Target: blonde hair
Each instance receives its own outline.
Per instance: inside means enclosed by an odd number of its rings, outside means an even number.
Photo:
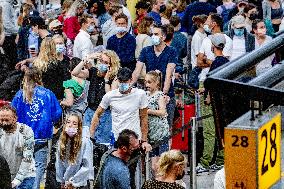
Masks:
[[[110,62],[111,71],[110,75],[110,79],[114,79],[116,76],[120,67],[120,60],[118,56],[114,51],[110,50],[105,50],[101,53],[107,56],[108,58],[109,56]]]
[[[45,72],[50,64],[53,63],[57,63],[57,59],[56,46],[52,38],[50,37],[45,37],[42,42],[41,44],[40,51],[38,57],[34,60],[33,65],[37,68],[42,72]]]
[[[70,114],[66,116],[66,118],[64,122],[63,131],[61,134],[59,141],[60,147],[59,145],[60,151],[60,158],[63,162],[66,159],[68,159],[68,162],[72,164],[76,163],[76,159],[81,148],[82,140],[82,132],[83,128],[82,120],[80,116],[76,114]],[[78,121],[78,126],[77,135],[72,138],[69,137],[65,131],[66,126],[66,122],[70,116],[74,116],[77,117]],[[69,157],[66,157],[68,139],[70,139],[70,148]]]
[[[36,68],[30,68],[32,69],[27,69],[24,76],[23,81],[23,97],[24,101],[30,104],[32,103],[33,99],[34,92],[34,88],[38,85],[42,85],[41,72]]]
[[[152,80],[152,81],[157,82],[158,82],[158,85],[159,89],[162,89],[163,82],[162,82],[163,80],[161,71],[157,70],[153,71],[149,71],[146,75],[147,75],[151,76]]]
[[[74,1],[75,0],[65,0],[62,5],[62,11],[63,15],[64,13],[68,13],[67,12],[71,7]]]
[[[157,165],[158,165],[158,175],[163,176],[170,173],[173,169],[175,166],[184,164],[186,163],[186,159],[184,155],[178,150],[172,150],[162,153]]]
[[[85,3],[83,2],[85,1],[79,0],[75,0],[72,4],[70,8],[67,12],[66,17],[69,17],[76,16],[77,10],[78,8],[82,7],[86,7]]]

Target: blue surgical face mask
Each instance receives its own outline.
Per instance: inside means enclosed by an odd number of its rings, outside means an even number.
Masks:
[[[88,34],[89,33],[93,33],[95,30],[95,29],[94,25],[90,25],[87,29]]]
[[[161,43],[160,38],[159,36],[153,35],[151,37],[152,44],[156,46],[160,44]]]
[[[120,83],[118,84],[119,86],[119,91],[123,93],[124,92],[128,91],[130,87],[130,84],[128,83]]]
[[[236,36],[240,37],[244,35],[244,28],[240,28],[239,30],[239,28],[235,28],[234,31],[235,36]]]
[[[122,27],[118,26],[117,28],[116,26],[116,32],[118,33],[122,33],[127,32],[127,28],[126,27]]]
[[[205,24],[207,25],[204,25],[203,27],[205,31],[205,32],[210,33],[211,33],[211,29],[210,29],[209,25]]]
[[[65,50],[65,45],[63,44],[56,44],[56,52],[59,53],[63,53]]]
[[[108,71],[108,65],[100,63],[98,65],[97,63],[97,68],[100,72],[104,73]]]

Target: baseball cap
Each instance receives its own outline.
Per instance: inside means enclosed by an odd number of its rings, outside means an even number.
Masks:
[[[59,26],[62,26],[62,23],[57,19],[53,20],[53,21],[49,23],[49,28],[50,30]]]
[[[224,34],[218,33],[216,34],[210,35],[209,38],[214,46],[218,48],[219,48],[223,49],[226,43],[226,40]]]
[[[244,16],[240,15],[236,15],[238,16],[234,16],[231,21],[231,23],[234,28],[238,28],[245,27],[245,20]]]

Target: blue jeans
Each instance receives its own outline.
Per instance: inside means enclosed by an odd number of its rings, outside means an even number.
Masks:
[[[172,129],[174,116],[175,111],[176,103],[175,97],[171,97],[169,103],[168,103],[166,108],[167,108],[168,117],[167,118],[170,129],[171,127]]]
[[[101,115],[99,123],[96,129],[94,139],[95,139],[97,143],[110,143],[112,126],[112,121],[111,112],[108,108],[107,111],[106,109],[102,115]],[[84,116],[84,126],[88,126],[90,127],[93,115],[94,115],[94,111],[92,109],[88,108],[85,113]]]
[[[84,114],[83,122],[83,126],[87,126],[90,127],[93,116],[95,111],[89,108],[88,107]]]
[[[33,187],[33,189],[38,189],[40,188],[40,184],[46,168],[47,166],[47,162],[48,148],[47,146],[45,147],[40,149],[34,154],[35,158],[36,175],[35,181]]]
[[[31,189],[32,188],[35,181],[35,178],[34,177],[30,177],[25,179],[24,179],[22,183],[17,187],[15,188],[18,189]]]

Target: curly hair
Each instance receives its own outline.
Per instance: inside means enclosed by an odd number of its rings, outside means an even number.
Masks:
[[[59,141],[60,154],[60,158],[63,162],[66,159],[68,159],[68,162],[72,164],[76,163],[76,159],[81,148],[82,142],[82,120],[80,116],[76,114],[70,114],[66,116],[66,117],[63,128],[63,132],[61,134]],[[77,117],[78,121],[78,130],[77,135],[72,138],[71,138],[65,133],[66,125],[67,120],[72,116],[73,116]],[[67,153],[67,144],[70,140],[70,148],[69,157],[66,157]]]
[[[38,68],[41,72],[45,72],[50,64],[53,63],[57,63],[57,59],[56,46],[52,38],[50,37],[45,37],[42,42],[41,44],[40,51],[38,56],[34,61],[33,63],[34,67]]]
[[[102,54],[106,55],[108,58],[109,56],[110,62],[111,71],[110,75],[110,79],[114,79],[116,76],[120,67],[120,60],[118,56],[114,51],[110,50],[105,50],[101,52],[103,53]]]

